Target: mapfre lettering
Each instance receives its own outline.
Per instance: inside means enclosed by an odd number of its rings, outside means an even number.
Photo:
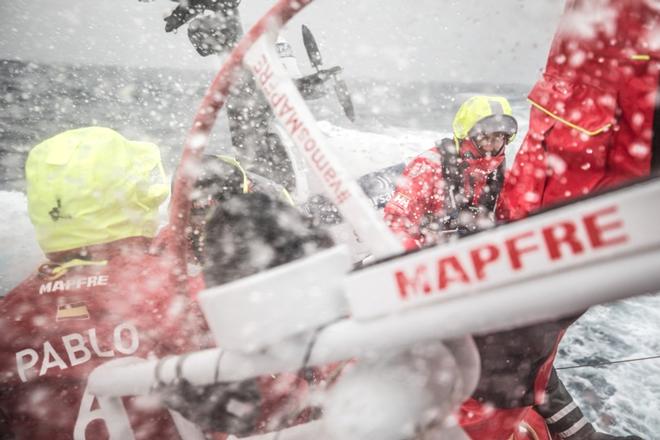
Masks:
[[[108,286],[108,275],[96,275],[98,276],[93,276],[60,280],[50,281],[46,283],[42,283],[39,288],[39,294],[49,293],[53,292],[73,290],[84,288],[89,288],[99,286]]]
[[[64,336],[54,341],[45,341],[40,350],[29,348],[15,352],[17,372],[21,381],[26,382],[31,378],[44,375],[51,369],[56,368],[63,370],[88,362],[94,357],[107,358],[122,355],[130,355],[135,353],[139,346],[139,336],[137,328],[132,323],[123,323],[116,326],[111,337],[109,334],[106,341],[99,341],[95,327],[80,333],[72,333]]]
[[[500,271],[504,266],[511,272],[523,271],[531,268],[530,256],[541,253],[548,265],[571,256],[584,254],[600,248],[621,245],[629,241],[629,236],[625,233],[623,221],[618,216],[618,206],[611,206],[588,214],[577,220],[563,220],[537,229],[524,231],[509,236],[500,242],[486,243],[449,255],[445,255],[430,263],[422,263],[411,269],[394,270],[394,279],[401,299],[406,300],[420,296],[438,293],[456,285],[472,285],[489,280],[489,268],[495,264]]]

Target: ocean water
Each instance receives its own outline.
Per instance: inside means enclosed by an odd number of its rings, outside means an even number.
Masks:
[[[152,141],[161,146],[167,173],[172,173],[178,161],[182,145],[196,108],[214,73],[207,72],[58,65],[42,65],[0,60],[0,204],[0,243],[0,294],[6,293],[38,264],[42,258],[27,218],[24,193],[23,167],[27,151],[39,141],[67,129],[90,125],[109,126],[131,138]],[[641,435],[644,439],[656,439],[660,430],[660,359],[649,359],[596,367],[588,366],[616,361],[651,357],[660,354],[660,295],[648,295],[619,303],[594,307],[570,328],[561,345],[556,367],[578,367],[560,370],[560,375],[589,418],[601,430],[612,433]],[[528,107],[524,99],[530,85],[414,83],[387,83],[348,78],[358,116],[355,123],[348,122],[331,93],[310,105],[330,142],[355,177],[378,168],[409,159],[432,145],[434,140],[449,135],[453,113],[464,98],[472,93],[496,93],[509,97],[519,121],[521,133],[506,156],[511,159],[527,127]],[[213,151],[231,151],[225,119],[222,114],[208,146]]]
[[[173,151],[181,146],[197,105],[213,76],[205,72],[129,69],[118,67],[98,67],[59,65],[41,65],[11,61],[0,61],[0,170],[0,188],[23,190],[23,168],[26,155],[30,148],[40,141],[65,130],[85,126],[106,126],[117,130],[129,138],[152,141],[160,146],[166,159],[165,166],[171,169],[175,166]]]
[[[196,110],[215,73],[210,71],[189,71],[147,68],[139,69],[108,66],[45,65],[0,59],[0,189],[23,190],[23,168],[27,152],[38,142],[67,129],[96,125],[113,128],[129,138],[150,141],[160,145],[166,171],[171,172],[176,166],[182,146]],[[357,113],[357,120],[354,125],[342,115],[338,102],[332,94],[309,104],[316,117],[343,128],[360,130],[377,134],[400,127],[403,131],[449,134],[453,114],[464,97],[472,93],[500,93],[510,98],[522,124],[526,119],[525,94],[529,86],[511,85],[379,82],[367,79],[348,79]],[[209,142],[210,151],[231,151],[226,118],[221,113]]]

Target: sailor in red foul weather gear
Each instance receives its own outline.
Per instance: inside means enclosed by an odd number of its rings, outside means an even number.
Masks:
[[[529,131],[504,182],[496,212],[499,220],[508,221],[520,219],[537,210],[622,184],[660,170],[660,122],[658,92],[660,73],[660,47],[657,36],[660,25],[660,7],[657,2],[646,0],[599,1],[597,7],[587,0],[569,0],[552,44],[543,76],[533,88],[528,97],[531,104]],[[569,439],[615,438],[597,433],[572,406],[572,401],[564,400],[564,407],[538,393],[535,401],[553,433]],[[556,384],[556,377],[548,370],[537,377],[536,388],[564,389]],[[555,351],[549,351],[546,358],[540,353],[529,357],[529,362],[548,365],[554,360]],[[574,317],[546,334],[548,338],[555,337],[555,346]]]
[[[420,155],[407,165],[392,197],[385,208],[386,220],[394,232],[400,236],[405,246],[409,250],[443,241],[448,233],[465,234],[492,224],[492,214],[504,175],[504,148],[517,134],[517,122],[512,116],[510,103],[504,97],[476,96],[466,101],[458,111],[453,123],[454,139],[443,139],[433,148]]]
[[[213,185],[203,187],[220,200],[207,213],[202,237],[205,263],[203,269],[205,285],[210,288],[235,281],[313,254],[334,244],[330,236],[275,193],[272,198],[264,189],[231,195],[226,190],[223,196],[213,193]],[[182,379],[172,384],[161,387],[158,391],[169,407],[181,412],[207,430],[225,432],[243,437],[249,435],[282,429],[318,418],[320,414],[319,408],[308,407],[309,389],[326,387],[340,373],[343,362],[322,367],[303,368],[296,373],[271,374],[237,383],[217,383],[205,386],[196,386]],[[217,183],[224,182],[211,172],[207,176]]]
[[[660,23],[660,8],[657,1],[643,0],[617,0],[599,1],[597,7],[584,0],[569,0],[549,54],[545,72],[529,94],[531,109],[529,130],[506,179],[498,203],[497,215],[502,220],[515,220],[527,216],[530,212],[648,175],[652,169],[660,169],[660,146],[652,141],[655,123],[658,132],[657,110],[660,67],[660,45],[657,40]]]
[[[190,424],[149,398],[98,398],[87,391],[87,377],[96,367],[111,360],[128,357],[145,358],[199,349],[195,339],[205,331],[204,321],[184,295],[176,295],[177,277],[171,254],[152,255],[148,250],[157,228],[158,206],[166,199],[168,191],[157,145],[130,141],[110,129],[91,127],[64,132],[32,148],[26,163],[29,212],[39,243],[50,261],[8,294],[0,304],[0,413],[4,413],[4,430],[19,439],[179,438],[179,431],[190,429]]]
[[[456,115],[453,124],[454,138],[441,140],[432,148],[414,159],[405,169],[394,194],[385,209],[386,219],[393,231],[401,237],[407,249],[413,249],[446,241],[450,236],[461,236],[493,225],[493,213],[504,175],[504,147],[516,136],[517,124],[512,115],[509,102],[504,97],[476,96],[463,103]],[[473,439],[508,440],[526,440],[532,438],[549,439],[543,419],[531,409],[532,401],[516,392],[519,383],[534,372],[516,367],[525,360],[518,347],[538,343],[538,339],[530,338],[528,334],[511,331],[504,333],[475,338],[482,362],[480,380],[472,399],[464,404],[459,415],[460,424]],[[523,423],[527,430],[518,430]]]

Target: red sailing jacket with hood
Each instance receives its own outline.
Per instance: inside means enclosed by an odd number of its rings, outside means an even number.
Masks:
[[[648,175],[651,169],[660,166],[660,153],[652,143],[654,117],[660,68],[660,5],[652,0],[605,0],[596,2],[592,0],[569,0],[550,51],[545,71],[528,96],[532,106],[528,133],[506,179],[498,202],[497,215],[500,220],[514,220],[522,218],[535,210],[617,185],[635,178]]]
[[[2,379],[0,407],[7,417],[10,431],[19,439],[77,439],[132,438],[141,439],[180,438],[171,415],[156,402],[147,397],[116,400],[96,398],[87,392],[87,378],[91,371],[107,361],[127,356],[140,358],[159,357],[200,348],[196,340],[205,333],[205,322],[185,296],[173,294],[176,287],[171,264],[173,260],[164,255],[152,255],[148,253],[149,238],[137,237],[91,247],[87,255],[95,264],[78,264],[55,276],[46,266],[12,290],[0,303],[0,328],[3,334],[0,344],[0,372]],[[71,261],[66,257],[59,262]]]

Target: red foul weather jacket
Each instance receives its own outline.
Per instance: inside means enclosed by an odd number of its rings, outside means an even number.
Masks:
[[[449,232],[463,232],[483,227],[493,209],[503,176],[503,155],[491,158],[482,158],[470,140],[462,141],[460,158],[452,139],[443,139],[437,145],[418,156],[407,165],[388,204],[384,208],[385,218],[393,232],[400,237],[406,249],[410,250],[444,241],[442,234]]]
[[[527,216],[530,212],[596,191],[612,187],[635,178],[648,175],[651,169],[660,169],[660,153],[657,140],[653,147],[654,117],[660,68],[660,5],[652,0],[608,0],[599,2],[598,8],[593,7],[593,2],[582,0],[569,0],[551,47],[545,71],[528,96],[532,105],[529,130],[511,170],[507,175],[498,203],[497,215],[500,220],[515,220]]]
[[[130,438],[131,433],[136,439],[179,438],[172,416],[148,398],[97,399],[87,391],[87,376],[97,367],[107,361],[128,356],[142,358],[175,354],[200,348],[196,338],[206,331],[204,320],[184,295],[173,295],[176,283],[172,274],[172,260],[165,255],[152,255],[147,252],[150,240],[143,238],[131,238],[89,248],[93,264],[76,261],[66,270],[57,272],[44,267],[14,289],[0,301],[0,374],[2,378],[0,389],[0,407],[6,419],[7,428],[18,439],[79,439]]]

